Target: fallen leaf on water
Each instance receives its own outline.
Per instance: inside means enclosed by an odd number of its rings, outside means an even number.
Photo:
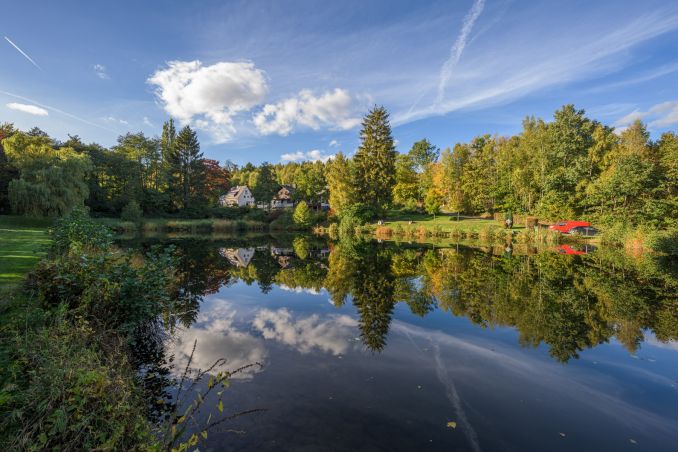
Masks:
[[[567,434],[561,432],[559,433],[561,437],[565,437],[566,435]]]
[[[633,444],[637,444],[637,441],[633,439],[629,439],[629,441]]]
[[[457,423],[453,421],[449,421],[448,423],[447,421],[447,427],[450,428],[456,429]]]

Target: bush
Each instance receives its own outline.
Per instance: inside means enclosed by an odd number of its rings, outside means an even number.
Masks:
[[[648,241],[649,245],[654,251],[674,256],[678,256],[678,229],[672,229],[654,233]]]
[[[339,237],[339,225],[336,223],[331,223],[328,229],[328,234],[331,240],[337,240]]]
[[[525,224],[527,228],[533,228],[538,226],[538,218],[536,217],[527,217],[525,221]]]
[[[23,325],[10,336],[12,369],[4,387],[0,392],[0,413],[3,441],[7,441],[10,450],[139,450],[152,445],[155,441],[148,421],[145,416],[145,404],[134,382],[134,370],[130,367],[125,354],[119,351],[104,353],[98,345],[102,339],[84,322],[73,323],[50,315],[48,327],[27,331]]]
[[[341,214],[341,220],[345,217],[350,217],[358,224],[363,224],[369,221],[375,217],[376,213],[368,206],[362,203],[356,203],[347,207]]]
[[[36,292],[43,307],[49,309],[65,304],[71,313],[83,318],[103,331],[113,329],[130,337],[137,328],[156,318],[165,307],[169,306],[171,298],[170,293],[174,275],[174,258],[169,253],[173,250],[169,249],[162,253],[151,252],[139,263],[138,257],[130,253],[120,256],[107,252],[100,252],[81,254],[70,253],[58,256],[52,260],[41,262],[29,277],[30,287]]]
[[[96,222],[90,218],[87,211],[83,208],[78,208],[73,210],[68,214],[55,222],[55,226],[51,233],[53,241],[53,250],[58,253],[62,253],[72,250],[90,249],[101,250],[110,247],[113,241],[113,235],[111,230],[105,226]]]
[[[338,229],[340,239],[349,238],[353,237],[355,234],[356,227],[360,226],[359,220],[351,215],[342,215],[341,221],[340,221]]]
[[[269,220],[269,216],[268,212],[262,209],[249,209],[244,217],[249,221],[266,222]]]
[[[120,216],[121,220],[136,223],[140,223],[142,216],[142,211],[139,205],[136,201],[132,200],[122,209]]]
[[[302,201],[297,204],[294,210],[293,218],[294,224],[302,228],[308,228],[311,224],[311,213],[306,202]]]

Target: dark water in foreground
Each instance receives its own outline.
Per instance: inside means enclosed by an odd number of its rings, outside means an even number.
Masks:
[[[195,343],[192,366],[205,369],[222,356],[228,360],[222,371],[257,362],[263,365],[240,372],[223,395],[224,412],[219,412],[214,391],[198,421],[203,423],[244,410],[261,408],[267,411],[234,418],[214,428],[199,450],[313,451],[317,450],[382,451],[456,450],[463,451],[639,451],[678,451],[678,286],[675,263],[649,257],[631,258],[603,250],[577,257],[548,250],[534,255],[460,247],[442,248],[386,245],[374,242],[331,244],[311,238],[281,239],[261,238],[248,240],[206,241],[175,241],[182,264],[181,292],[185,304],[177,312],[173,339],[167,346],[178,374],[185,367]],[[207,384],[207,376],[182,400],[185,407]]]

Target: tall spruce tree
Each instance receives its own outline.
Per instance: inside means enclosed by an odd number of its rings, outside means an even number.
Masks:
[[[392,190],[395,183],[395,168],[396,152],[389,122],[389,115],[385,108],[375,106],[367,115],[362,122],[361,139],[361,144],[354,157],[355,165],[355,185],[361,194],[360,198],[377,214],[382,213],[392,201]]]
[[[195,201],[198,196],[204,192],[204,174],[203,155],[200,151],[200,146],[196,132],[186,125],[178,134],[171,150],[169,161],[171,179],[170,190],[175,193],[174,199],[179,200],[181,209],[185,209],[191,206],[191,201]]]

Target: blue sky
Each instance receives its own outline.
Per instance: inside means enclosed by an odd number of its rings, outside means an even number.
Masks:
[[[648,123],[653,137],[678,126],[678,1],[546,1],[474,0],[414,2],[397,0],[324,2],[313,1],[91,2],[23,0],[5,3],[0,28],[0,122],[10,121],[23,130],[37,125],[58,139],[66,139],[69,132],[110,147],[119,135],[132,130],[158,136],[163,121],[171,115],[179,122],[197,128],[205,156],[239,163],[324,158],[340,150],[350,154],[357,148],[360,117],[375,103],[389,109],[399,150],[406,152],[414,141],[425,137],[443,149],[482,133],[506,135],[520,131],[522,119],[529,114],[549,119],[555,109],[568,102],[585,109],[590,116],[620,129],[637,117]]]

